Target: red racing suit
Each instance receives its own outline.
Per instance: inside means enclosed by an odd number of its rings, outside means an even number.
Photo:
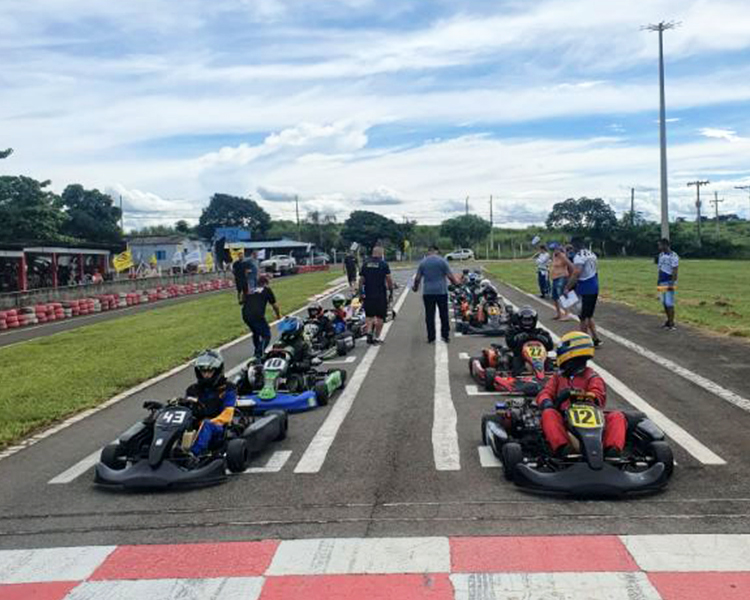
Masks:
[[[584,370],[570,378],[558,373],[551,377],[536,399],[537,405],[542,406],[547,400],[554,403],[559,394],[566,389],[576,389],[593,393],[595,397],[595,402],[602,410],[606,405],[606,386],[603,379],[592,368],[586,367]],[[571,401],[564,401],[558,409],[550,408],[543,410],[541,420],[542,431],[554,453],[562,446],[569,443],[569,439],[563,416],[563,412],[570,406]],[[603,436],[603,445],[605,450],[611,448],[623,451],[626,439],[627,423],[624,413],[617,411],[605,412],[605,422]]]

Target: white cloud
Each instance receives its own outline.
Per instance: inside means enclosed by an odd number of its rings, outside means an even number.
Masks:
[[[359,197],[359,203],[363,205],[370,206],[402,205],[405,202],[400,193],[386,186],[379,186],[375,189],[363,194]]]
[[[722,139],[726,140],[730,142],[737,142],[742,140],[742,138],[738,136],[734,130],[717,128],[703,128],[699,131],[704,137]]]

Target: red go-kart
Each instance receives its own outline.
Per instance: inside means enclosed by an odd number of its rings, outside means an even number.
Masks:
[[[481,356],[471,358],[469,362],[469,369],[472,376],[487,391],[495,391],[502,394],[519,395],[537,394],[554,372],[554,363],[541,341],[531,340],[524,343],[521,353],[525,368],[521,374],[513,375],[513,353],[506,347],[496,345],[483,349]]]

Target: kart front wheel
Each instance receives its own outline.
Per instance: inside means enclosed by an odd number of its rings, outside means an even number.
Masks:
[[[501,459],[503,464],[503,471],[505,479],[509,481],[514,481],[514,476],[517,465],[521,464],[523,461],[523,455],[521,445],[516,442],[509,442],[502,446],[502,455]]]
[[[349,349],[348,345],[345,340],[338,340],[336,344],[336,351],[338,356],[342,356],[346,355]]]
[[[245,471],[249,457],[248,447],[245,439],[241,438],[235,438],[230,441],[227,447],[226,458],[228,469],[233,473],[240,473]]]
[[[497,458],[501,458],[496,451],[495,446],[487,436],[487,424],[490,422],[494,423],[503,429],[503,418],[497,414],[489,414],[483,416],[481,420],[481,437],[483,445],[492,447],[494,453],[496,454]]]
[[[665,475],[668,479],[672,475],[674,468],[674,460],[672,451],[669,445],[663,441],[655,441],[650,443],[649,446],[648,452],[653,455],[656,463],[662,462],[665,467]]]
[[[315,384],[314,389],[316,396],[317,402],[319,406],[325,406],[328,404],[329,396],[329,391],[326,383],[322,381]]]
[[[485,376],[484,385],[486,391],[495,391],[495,383],[494,385],[496,374],[496,370],[493,368],[487,368],[485,372]]]
[[[107,445],[103,448],[100,457],[100,462],[109,468],[115,470],[121,470],[125,468],[127,463],[124,455],[124,451],[119,442],[118,442]]]

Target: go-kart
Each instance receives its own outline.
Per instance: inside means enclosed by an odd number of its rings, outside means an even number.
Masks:
[[[550,358],[544,345],[536,340],[529,340],[523,344],[521,352],[524,368],[522,372],[514,374],[513,369],[513,353],[506,347],[496,344],[482,350],[482,355],[469,359],[469,371],[473,378],[488,391],[496,391],[500,393],[513,395],[522,394],[531,394],[536,395],[555,371],[554,359]]]
[[[359,296],[354,296],[348,302],[346,311],[347,315],[347,327],[353,335],[355,339],[366,336],[365,330],[366,318],[364,311],[362,302]]]
[[[143,402],[148,415],[121,435],[116,442],[104,447],[95,470],[95,483],[104,486],[118,486],[126,489],[167,488],[211,485],[225,481],[228,472],[239,473],[245,470],[250,459],[261,452],[272,442],[286,438],[288,423],[287,415],[282,411],[271,411],[256,419],[252,414],[237,407],[232,421],[225,429],[225,435],[221,441],[210,446],[206,455],[196,458],[188,452],[201,421],[197,403],[183,399],[176,399],[165,405],[155,401]]]
[[[347,327],[347,323],[337,318],[333,311],[328,310],[319,318],[306,321],[304,327],[304,336],[320,360],[326,360],[345,355],[355,346],[355,335]]]
[[[482,417],[481,433],[483,441],[502,462],[505,478],[526,490],[582,496],[620,496],[633,493],[654,492],[666,486],[674,470],[673,454],[662,431],[640,411],[625,412],[627,423],[626,447],[620,456],[605,456],[602,440],[605,414],[585,392],[575,391],[572,403],[563,415],[574,452],[564,457],[556,457],[551,453],[541,428],[541,411],[534,402],[512,400],[496,403],[496,413]]]
[[[296,413],[311,410],[320,406],[326,406],[334,392],[345,385],[347,373],[343,369],[317,370],[314,365],[320,363],[319,359],[314,361],[308,369],[301,369],[293,366],[290,352],[283,348],[273,348],[263,360],[251,359],[235,381],[239,394],[237,405],[256,414],[263,414],[275,410],[282,410],[289,413]]]
[[[506,333],[513,308],[504,304],[498,300],[492,300],[479,303],[473,311],[465,312],[464,308],[461,309],[461,320],[456,323],[456,331],[463,334],[473,335],[496,336],[502,336]]]

